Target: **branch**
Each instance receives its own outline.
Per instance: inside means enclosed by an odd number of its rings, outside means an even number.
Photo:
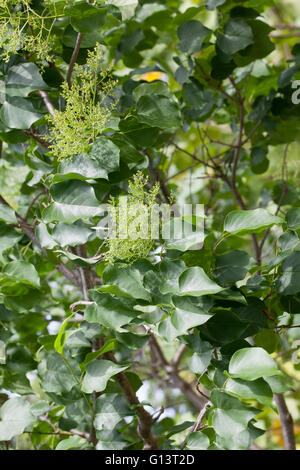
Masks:
[[[166,183],[162,177],[160,172],[158,168],[154,168],[153,163],[152,157],[149,150],[144,151],[148,157],[149,161],[149,167],[154,176],[156,180],[160,185],[161,190],[165,199],[167,203],[169,203],[171,199],[171,195],[167,185]]]
[[[88,306],[94,303],[91,301],[79,301],[72,303],[70,306],[71,311],[75,311],[73,310],[78,306]]]
[[[173,361],[172,363],[174,367],[178,368],[178,367],[183,355],[185,352],[187,348],[185,344],[181,344],[181,345],[176,352],[174,356]]]
[[[15,215],[18,222],[18,226],[23,232],[31,240],[34,245],[38,247],[46,258],[48,258],[47,252],[45,248],[43,248],[37,239],[33,230],[26,224],[26,220],[24,219],[15,211]],[[54,267],[59,271],[69,280],[78,287],[79,283],[75,273],[62,263]],[[5,205],[11,207],[4,198],[0,195],[0,203]]]
[[[296,447],[294,431],[293,420],[291,415],[288,409],[283,395],[274,393],[274,400],[276,404],[279,413],[281,424],[285,450],[296,450]]]
[[[75,64],[77,59],[81,44],[83,38],[83,34],[82,33],[78,33],[75,46],[73,51],[67,74],[66,80],[69,87],[71,90],[71,79],[74,67]]]
[[[27,210],[26,214],[24,218],[25,221],[27,221],[30,211],[33,206],[40,196],[44,194],[45,193],[44,189],[43,191],[39,192],[34,198],[31,202]]]
[[[24,129],[22,132],[26,135],[35,139],[38,143],[46,148],[49,148],[51,144],[47,141],[41,136],[32,129]]]
[[[192,433],[199,430],[204,419],[207,409],[208,408],[212,405],[211,404],[210,402],[207,402],[203,407],[199,414],[197,419],[193,426],[187,435],[185,439],[181,445],[180,448],[182,450],[184,449],[187,443],[189,437],[191,433]]]
[[[200,71],[205,81],[209,84],[214,88],[220,92],[226,97],[230,100],[237,104],[237,103],[236,99],[225,91],[220,84],[218,85],[214,82],[210,76],[206,74],[206,73],[202,66],[198,63],[196,63],[196,66]]]
[[[154,349],[157,356],[162,366],[167,373],[174,385],[180,389],[181,391],[196,409],[201,410],[207,401],[207,400],[197,394],[193,389],[190,383],[186,382],[179,374],[177,367],[173,364],[171,364],[166,360],[162,351],[154,335],[150,337],[149,343],[150,347]]]
[[[41,91],[37,91],[37,92],[42,98],[49,113],[54,117],[55,113],[55,109],[47,93],[47,92],[40,90]]]
[[[136,394],[131,386],[129,381],[126,375],[121,371],[116,377],[128,401],[131,405],[135,405],[138,415],[138,430],[141,437],[145,443],[144,449],[151,450],[158,449],[158,444],[156,438],[152,435],[151,428],[154,422],[152,416],[141,406]],[[108,359],[117,364],[114,354],[110,351],[105,354]]]

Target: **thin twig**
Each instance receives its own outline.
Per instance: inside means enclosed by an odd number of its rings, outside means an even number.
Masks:
[[[41,195],[45,194],[45,193],[44,189],[43,191],[39,192],[34,198],[31,202],[29,206],[25,215],[24,220],[27,221],[30,211],[33,206],[37,200]]]
[[[55,113],[55,109],[47,93],[48,92],[46,92],[42,90],[37,91],[37,92],[42,98],[49,113],[54,117]]]
[[[72,55],[67,74],[66,80],[69,88],[71,89],[71,79],[74,67],[75,64],[77,59],[81,44],[83,38],[83,34],[82,33],[78,33],[74,49]]]
[[[203,407],[200,412],[196,421],[191,429],[187,435],[185,439],[181,445],[180,448],[182,450],[184,449],[187,443],[189,436],[194,432],[199,430],[204,419],[207,409],[211,406],[211,402],[207,402]]]
[[[288,409],[283,395],[274,393],[274,400],[276,404],[279,414],[280,418],[283,437],[285,450],[295,450],[296,448],[293,420],[291,415]]]
[[[73,311],[74,311],[77,306],[88,306],[94,303],[91,301],[86,301],[83,300],[75,302],[70,305],[70,310]]]

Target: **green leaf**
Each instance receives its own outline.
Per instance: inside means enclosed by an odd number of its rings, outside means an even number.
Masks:
[[[240,320],[240,318],[231,311],[227,310],[218,310],[208,322],[201,327],[201,333],[203,338],[210,342],[214,345],[225,345],[233,342],[239,339],[249,337],[252,333],[257,331],[256,327],[253,331],[253,327],[249,332],[249,323]]]
[[[49,88],[42,78],[39,72],[37,65],[31,62],[28,62],[10,67],[7,77],[6,84],[6,96],[18,96],[25,97],[33,91],[38,90],[46,90]]]
[[[74,449],[82,449],[86,447],[88,443],[86,439],[80,436],[75,435],[70,437],[59,442],[55,449],[56,450],[65,450],[63,451]]]
[[[105,137],[99,137],[93,145],[90,153],[86,154],[76,155],[72,158],[63,160],[59,165],[57,173],[54,178],[54,182],[70,179],[94,179],[101,178],[108,179],[108,174],[119,169],[120,151],[119,149],[112,141]]]
[[[239,250],[233,250],[228,253],[217,257],[216,262],[214,274],[217,281],[221,283],[234,282],[244,279],[249,269],[250,265],[250,256],[245,251]]]
[[[189,436],[187,441],[186,448],[189,450],[207,450],[210,444],[210,441],[207,435],[200,431],[195,431],[197,432],[192,432]]]
[[[125,416],[130,416],[135,413],[130,409],[124,397],[118,394],[105,394],[97,398],[96,403],[96,413],[94,423],[96,430],[111,429],[115,427]]]
[[[249,348],[244,348],[235,352],[232,357],[229,364],[229,374],[233,377],[240,378],[240,379],[253,381],[264,376],[269,376],[278,375],[280,372],[275,361],[271,358],[265,350],[259,347],[253,347]]]
[[[4,125],[11,129],[27,129],[38,120],[43,116],[35,110],[30,100],[25,99],[20,97],[14,96],[15,97],[8,98],[3,104],[0,110],[0,119]]]
[[[198,267],[187,268],[180,276],[179,281],[180,295],[185,295],[198,296],[210,294],[214,294],[223,290],[223,288],[210,279],[206,274],[202,268]]]
[[[107,3],[117,6],[120,10],[122,15],[123,22],[124,21],[132,17],[134,14],[135,9],[138,4],[138,0],[111,0]]]
[[[94,232],[86,226],[82,224],[78,223],[70,224],[58,223],[55,227],[52,233],[52,238],[56,243],[54,244],[62,247],[69,246],[73,246],[82,245],[86,243],[94,234]]]
[[[0,340],[0,364],[5,364],[6,362],[6,343],[4,341]]]
[[[212,314],[205,311],[198,299],[195,297],[187,297],[173,296],[172,300],[175,307],[175,311],[173,314],[173,323],[177,328],[181,325],[185,325],[185,330],[202,324],[209,320],[212,316]]]
[[[190,20],[180,25],[177,31],[177,34],[180,40],[178,45],[178,49],[183,52],[190,54],[200,51],[202,47],[203,42],[211,32],[211,30],[205,27],[200,21],[194,20]]]
[[[181,120],[179,108],[176,102],[163,95],[144,95],[138,100],[136,110],[139,121],[144,123],[150,126],[157,127],[163,129],[170,129],[175,128],[181,125]]]
[[[220,439],[221,445],[226,449],[246,449],[250,446],[251,438],[248,428],[248,424],[256,415],[258,411],[245,406],[236,398],[223,391],[213,390],[211,396],[211,400],[216,409],[213,415],[213,426]]]
[[[93,304],[86,309],[85,316],[86,321],[93,323],[99,323],[109,328],[119,331],[123,331],[122,326],[129,324],[138,314],[138,312],[133,310],[133,307],[136,302],[129,299],[121,298],[117,298],[105,293],[94,291],[90,291],[90,298],[95,301],[97,305]]]
[[[31,413],[30,407],[30,403],[24,399],[20,397],[16,397],[8,400],[3,404],[0,410],[0,441],[10,441],[14,437],[18,435],[22,434],[26,427],[31,425],[36,421],[36,417]]]
[[[61,356],[63,353],[63,351],[65,340],[66,339],[64,333],[66,327],[70,318],[71,318],[75,315],[74,313],[67,317],[62,324],[58,334],[54,343],[54,348]]]
[[[163,229],[166,234],[171,236],[166,240],[165,245],[167,249],[173,249],[178,250],[183,252],[192,249],[196,250],[202,248],[204,239],[204,227],[199,224],[195,225],[184,219],[184,217],[176,217],[165,223]]]
[[[80,2],[76,4],[67,5],[64,11],[65,11],[66,15],[71,17],[71,24],[76,31],[82,33],[92,33],[104,24],[105,19],[108,8],[97,8],[94,6],[87,3]]]
[[[83,379],[82,384],[82,391],[86,393],[99,392],[105,390],[108,380],[117,374],[127,369],[130,366],[124,366],[118,365],[110,361],[106,360],[97,360],[88,364],[86,368],[86,372]]]
[[[143,267],[143,262],[138,262],[128,266],[120,266],[116,263],[115,265],[106,267],[103,273],[103,281],[105,284],[98,289],[105,292],[117,293],[117,294],[122,296],[149,301],[151,297],[150,293],[143,287],[143,277],[147,270],[151,269],[151,264],[145,262]]]
[[[41,222],[41,223],[37,225],[35,234],[36,234],[37,239],[41,245],[43,247],[51,250],[53,248],[57,245],[57,243],[48,232],[47,227],[45,223]]]
[[[172,99],[172,94],[169,87],[167,83],[160,81],[155,81],[151,83],[143,83],[139,85],[133,90],[132,95],[135,101],[138,102],[138,101],[142,96],[153,95],[161,95],[166,97]]]
[[[286,217],[286,221],[289,229],[291,229],[295,230],[300,229],[300,207],[294,207],[287,212]]]
[[[225,389],[226,391],[235,395],[242,399],[249,400],[256,400],[263,404],[267,406],[271,405],[273,399],[273,395],[272,391],[270,387],[262,378],[252,381],[246,381],[239,379],[234,379],[230,378],[226,383]]]
[[[199,300],[193,297],[183,297],[175,296],[171,298],[175,307],[174,312],[160,323],[159,328],[159,333],[170,342],[177,337],[186,334],[189,329],[206,323],[213,315],[203,309]]]
[[[292,295],[297,294],[300,290],[300,251],[294,251],[291,255],[284,259],[281,266],[282,271],[282,275],[278,278],[276,282],[276,286],[279,292],[280,293],[286,295]]]
[[[251,151],[251,170],[256,174],[261,174],[267,171],[270,163],[268,159],[266,156],[268,152],[267,149],[260,147],[253,147]]]
[[[23,283],[31,285],[35,287],[40,287],[40,280],[39,275],[35,268],[32,264],[25,261],[13,261],[7,264],[6,264],[3,270],[3,274],[7,277],[14,280],[19,281]]]
[[[17,224],[17,221],[14,210],[10,207],[3,204],[0,204],[0,221],[3,221],[9,224]]]
[[[66,250],[56,250],[55,253],[61,254],[67,258],[73,263],[81,267],[89,267],[97,265],[101,260],[99,257],[84,258],[74,254]]]
[[[38,370],[43,390],[50,393],[61,393],[70,392],[71,390],[77,383],[74,377],[70,371],[68,367],[60,355],[56,352],[52,352],[47,354],[46,359],[45,359],[39,363]],[[68,361],[71,366],[74,373],[80,376],[80,369],[76,362],[68,357]]]
[[[98,350],[94,352],[88,353],[85,358],[84,362],[80,364],[81,371],[85,371],[87,364],[88,364],[99,357],[99,356],[104,354],[114,349],[115,348],[116,340],[112,339],[107,341],[106,342],[103,347],[102,347]]]
[[[51,192],[53,198],[55,202],[42,211],[42,217],[45,222],[59,221],[71,224],[77,220],[103,215],[104,211],[96,197],[93,187],[86,183],[78,180],[71,180],[52,185]]]
[[[231,19],[226,24],[224,30],[224,35],[222,32],[218,35],[216,44],[218,48],[226,54],[231,55],[245,48],[249,45],[253,43],[253,34],[250,26],[245,22],[241,20]]]
[[[23,236],[23,235],[19,233],[12,228],[5,224],[0,222],[0,255],[7,249],[13,247]]]
[[[271,214],[264,209],[260,208],[252,210],[236,210],[231,212],[226,216],[224,224],[224,232],[226,232],[237,235],[240,235],[248,233],[258,233],[276,224],[281,225],[284,221],[281,217],[275,216]]]
[[[227,0],[207,0],[206,7],[209,10],[213,10],[217,7],[222,5],[226,3]]]
[[[288,391],[292,391],[294,389],[293,388],[291,384],[291,379],[288,378],[288,376],[282,376],[284,377],[278,376],[271,376],[267,377],[264,377],[265,382],[269,385],[273,393],[283,394],[284,393]]]

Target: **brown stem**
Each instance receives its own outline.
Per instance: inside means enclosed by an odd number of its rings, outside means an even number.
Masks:
[[[152,335],[149,341],[149,345],[154,349],[163,369],[166,371],[170,379],[174,386],[180,389],[181,391],[196,409],[201,410],[207,401],[207,400],[197,394],[193,389],[190,383],[186,382],[179,374],[177,367],[167,361],[154,335]]]
[[[47,141],[41,136],[35,132],[31,129],[32,130],[26,129],[25,128],[22,132],[26,135],[33,138],[34,139],[40,144],[46,148],[49,148],[51,144]]]
[[[26,214],[24,218],[25,221],[27,221],[30,211],[33,206],[38,199],[41,195],[45,194],[45,193],[44,189],[43,191],[39,192],[34,198],[31,202],[27,210]]]
[[[235,103],[237,103],[236,99],[225,91],[220,84],[216,84],[212,79],[205,71],[202,66],[198,63],[196,63],[196,66],[200,71],[205,81],[209,84],[214,88],[223,94],[227,98]]]
[[[279,414],[280,418],[283,437],[285,450],[295,450],[296,448],[293,420],[291,415],[288,409],[283,395],[274,393],[274,400],[276,404]]]
[[[37,91],[37,92],[42,98],[49,113],[54,117],[55,113],[55,109],[47,93],[47,92],[40,90],[41,91]]]
[[[153,419],[151,415],[141,406],[137,396],[130,384],[128,379],[126,375],[121,371],[116,377],[128,401],[131,405],[135,405],[138,415],[138,431],[141,437],[145,441],[144,449],[153,450],[158,449],[158,445],[157,440],[152,434],[151,430],[153,423]],[[115,363],[117,363],[114,355],[111,351],[104,354],[108,359]]]
[[[28,225],[24,219],[15,211],[15,215],[18,222],[18,226],[27,236],[31,240],[34,245],[38,247],[46,258],[48,257],[46,249],[42,247],[36,237],[34,232]],[[62,263],[54,267],[59,271],[68,279],[74,284],[78,287],[79,283],[77,278],[73,271],[70,270],[67,266]],[[0,203],[5,205],[10,206],[4,198],[0,195]]]
[[[74,67],[75,64],[77,59],[81,44],[83,38],[83,34],[82,33],[78,33],[74,49],[72,55],[68,70],[66,80],[69,88],[71,89],[71,79]]]
[[[207,402],[203,407],[200,412],[196,421],[187,435],[185,439],[181,445],[180,448],[182,450],[184,449],[187,443],[189,437],[191,433],[199,430],[203,421],[204,420],[207,409],[208,408],[212,405],[211,404],[210,402]]]

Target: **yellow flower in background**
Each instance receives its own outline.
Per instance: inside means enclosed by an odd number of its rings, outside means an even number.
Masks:
[[[162,80],[164,79],[164,75],[166,75],[162,72],[157,71],[154,71],[146,73],[141,76],[141,79],[145,80],[148,82],[150,82],[161,79]]]

